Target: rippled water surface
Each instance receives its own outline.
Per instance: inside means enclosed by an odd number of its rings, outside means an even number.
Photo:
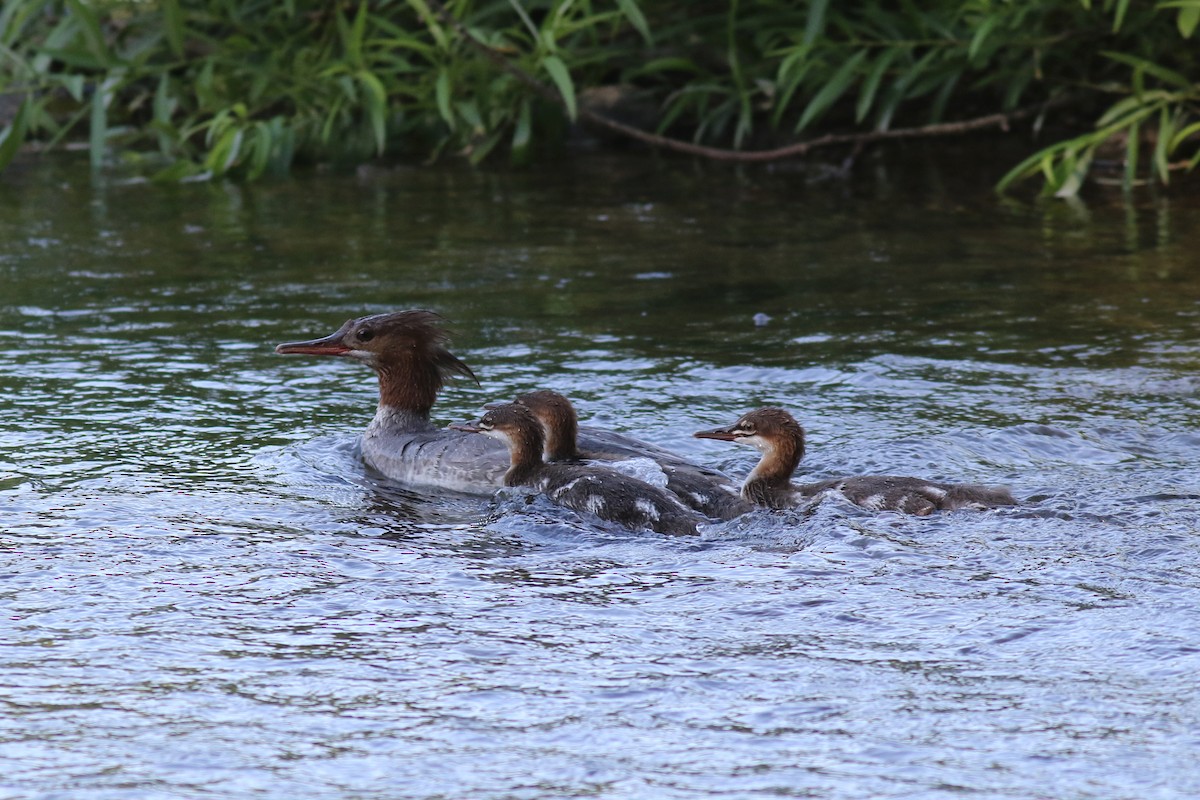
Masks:
[[[9,798],[847,798],[1187,798],[1200,796],[1200,376],[1200,200],[1181,192],[1159,198],[1097,195],[1081,206],[998,201],[971,159],[935,170],[902,153],[890,162],[862,162],[849,180],[791,168],[740,172],[626,157],[514,174],[436,168],[317,175],[250,187],[99,182],[70,162],[30,162],[0,177],[0,797]],[[433,307],[453,321],[455,350],[482,379],[446,390],[435,412],[443,423],[468,418],[486,401],[540,385],[570,393],[584,416],[743,476],[755,452],[689,436],[766,403],[790,407],[809,429],[808,476],[888,472],[1007,485],[1028,502],[1013,510],[908,518],[825,503],[807,512],[753,514],[687,540],[608,529],[512,491],[494,498],[416,493],[367,472],[355,441],[374,409],[373,376],[355,363],[272,355],[273,343],[327,333],[349,316],[403,307]]]

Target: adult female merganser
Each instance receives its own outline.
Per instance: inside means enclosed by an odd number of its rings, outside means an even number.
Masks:
[[[704,519],[681,505],[673,496],[655,486],[609,469],[589,465],[560,463],[548,464],[543,460],[544,438],[540,424],[529,409],[514,402],[492,408],[474,423],[452,425],[457,430],[483,434],[504,442],[509,449],[511,464],[504,477],[504,485],[530,488],[545,494],[556,503],[578,511],[583,511],[630,528],[645,528],[667,534],[697,534],[697,527]]]
[[[458,376],[478,382],[470,368],[447,350],[448,337],[441,316],[428,310],[405,310],[352,319],[324,338],[279,344],[276,353],[347,357],[362,362],[378,373],[380,401],[374,417],[363,434],[361,448],[365,462],[388,477],[409,484],[437,487],[478,494],[490,494],[503,484],[503,477],[510,464],[505,446],[489,438],[434,427],[429,412],[446,380]],[[626,446],[656,450],[653,446],[604,430],[584,428],[580,432],[581,444],[589,450],[602,450],[611,446]]]
[[[936,510],[981,509],[1018,503],[1007,489],[974,485],[947,484],[909,477],[887,476],[863,476],[843,478],[796,486],[789,481],[805,452],[804,430],[786,409],[764,408],[746,414],[731,425],[694,433],[696,437],[751,444],[762,452],[762,457],[742,486],[742,497],[758,505],[776,509],[789,507],[826,492],[840,494],[852,503],[871,510],[890,510],[925,516]]]
[[[362,362],[377,372],[379,383],[378,409],[363,435],[361,445],[363,458],[368,464],[389,477],[409,484],[426,485],[488,495],[500,485],[508,465],[505,450],[492,441],[434,427],[428,416],[439,391],[450,377],[460,376],[478,382],[472,370],[446,349],[448,338],[439,315],[426,310],[409,310],[350,319],[331,335],[317,339],[279,344],[275,353],[347,357]]]
[[[631,439],[624,441],[616,437],[605,443],[605,447],[596,450],[580,449],[577,442],[578,416],[570,400],[558,392],[543,389],[519,394],[514,402],[528,409],[540,424],[544,439],[544,459],[549,462],[620,461],[636,458],[649,458],[658,463],[667,479],[667,488],[688,506],[709,517],[728,520],[753,510],[753,505],[737,495],[737,489],[727,477],[718,471],[691,464],[669,452]]]

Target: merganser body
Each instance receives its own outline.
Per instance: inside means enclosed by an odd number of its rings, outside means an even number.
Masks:
[[[457,430],[482,434],[504,443],[508,449],[511,463],[503,478],[504,485],[529,488],[542,493],[558,504],[633,529],[648,529],[662,533],[681,535],[696,534],[698,525],[706,519],[681,505],[671,494],[655,486],[610,469],[575,463],[547,463],[543,460],[544,438],[540,424],[528,408],[514,403],[492,407],[477,422],[452,426]]]
[[[746,414],[731,425],[694,433],[696,437],[750,444],[760,450],[762,458],[748,476],[741,490],[743,498],[757,505],[775,509],[788,508],[824,493],[834,493],[863,508],[879,511],[888,510],[923,516],[938,510],[983,509],[1018,503],[1006,488],[961,484],[948,484],[910,477],[890,476],[855,476],[799,485],[791,484],[791,477],[805,452],[804,430],[786,409],[764,408]]]
[[[350,319],[335,332],[322,338],[279,344],[275,353],[343,357],[364,363],[377,373],[379,384],[379,405],[360,442],[364,462],[388,477],[406,484],[490,495],[503,484],[503,478],[510,465],[507,449],[495,439],[437,427],[430,421],[430,411],[446,381],[457,376],[478,382],[472,370],[447,349],[449,338],[440,315],[428,310],[405,310]],[[581,446],[598,451],[614,446],[658,450],[651,445],[608,431],[584,427],[579,433]]]
[[[719,471],[692,464],[667,451],[623,437],[614,437],[601,449],[580,448],[578,444],[578,416],[568,397],[551,390],[542,389],[520,394],[515,399],[515,403],[528,409],[540,424],[544,438],[544,457],[547,462],[618,461],[642,457],[656,461],[667,479],[667,489],[689,507],[709,517],[728,520],[753,510],[754,506],[739,496],[735,485]]]

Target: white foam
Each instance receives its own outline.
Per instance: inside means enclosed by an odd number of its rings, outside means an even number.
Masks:
[[[667,477],[658,463],[649,458],[639,457],[621,461],[605,462],[605,466],[613,470],[661,488],[666,487],[667,483]]]

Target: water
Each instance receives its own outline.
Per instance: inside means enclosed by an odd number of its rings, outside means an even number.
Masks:
[[[1197,198],[1093,196],[1088,207],[996,201],[970,155],[939,170],[909,150],[900,159],[862,163],[850,181],[797,169],[726,171],[627,157],[518,174],[412,169],[317,175],[251,187],[95,182],[70,161],[34,162],[4,176],[0,203],[0,688],[0,797],[7,798],[916,798],[1183,798],[1199,796],[1200,528]],[[601,527],[515,491],[492,498],[414,493],[367,472],[354,450],[374,404],[370,372],[350,363],[272,355],[273,343],[327,333],[347,317],[401,307],[434,307],[453,321],[456,350],[482,378],[447,390],[435,411],[444,422],[471,418],[483,402],[542,385],[570,393],[587,420],[637,434],[741,476],[755,462],[753,451],[689,436],[762,404],[787,405],[810,430],[806,475],[889,472],[1010,485],[1028,503],[1014,510],[907,518],[830,504],[788,514],[757,513],[684,540]]]

